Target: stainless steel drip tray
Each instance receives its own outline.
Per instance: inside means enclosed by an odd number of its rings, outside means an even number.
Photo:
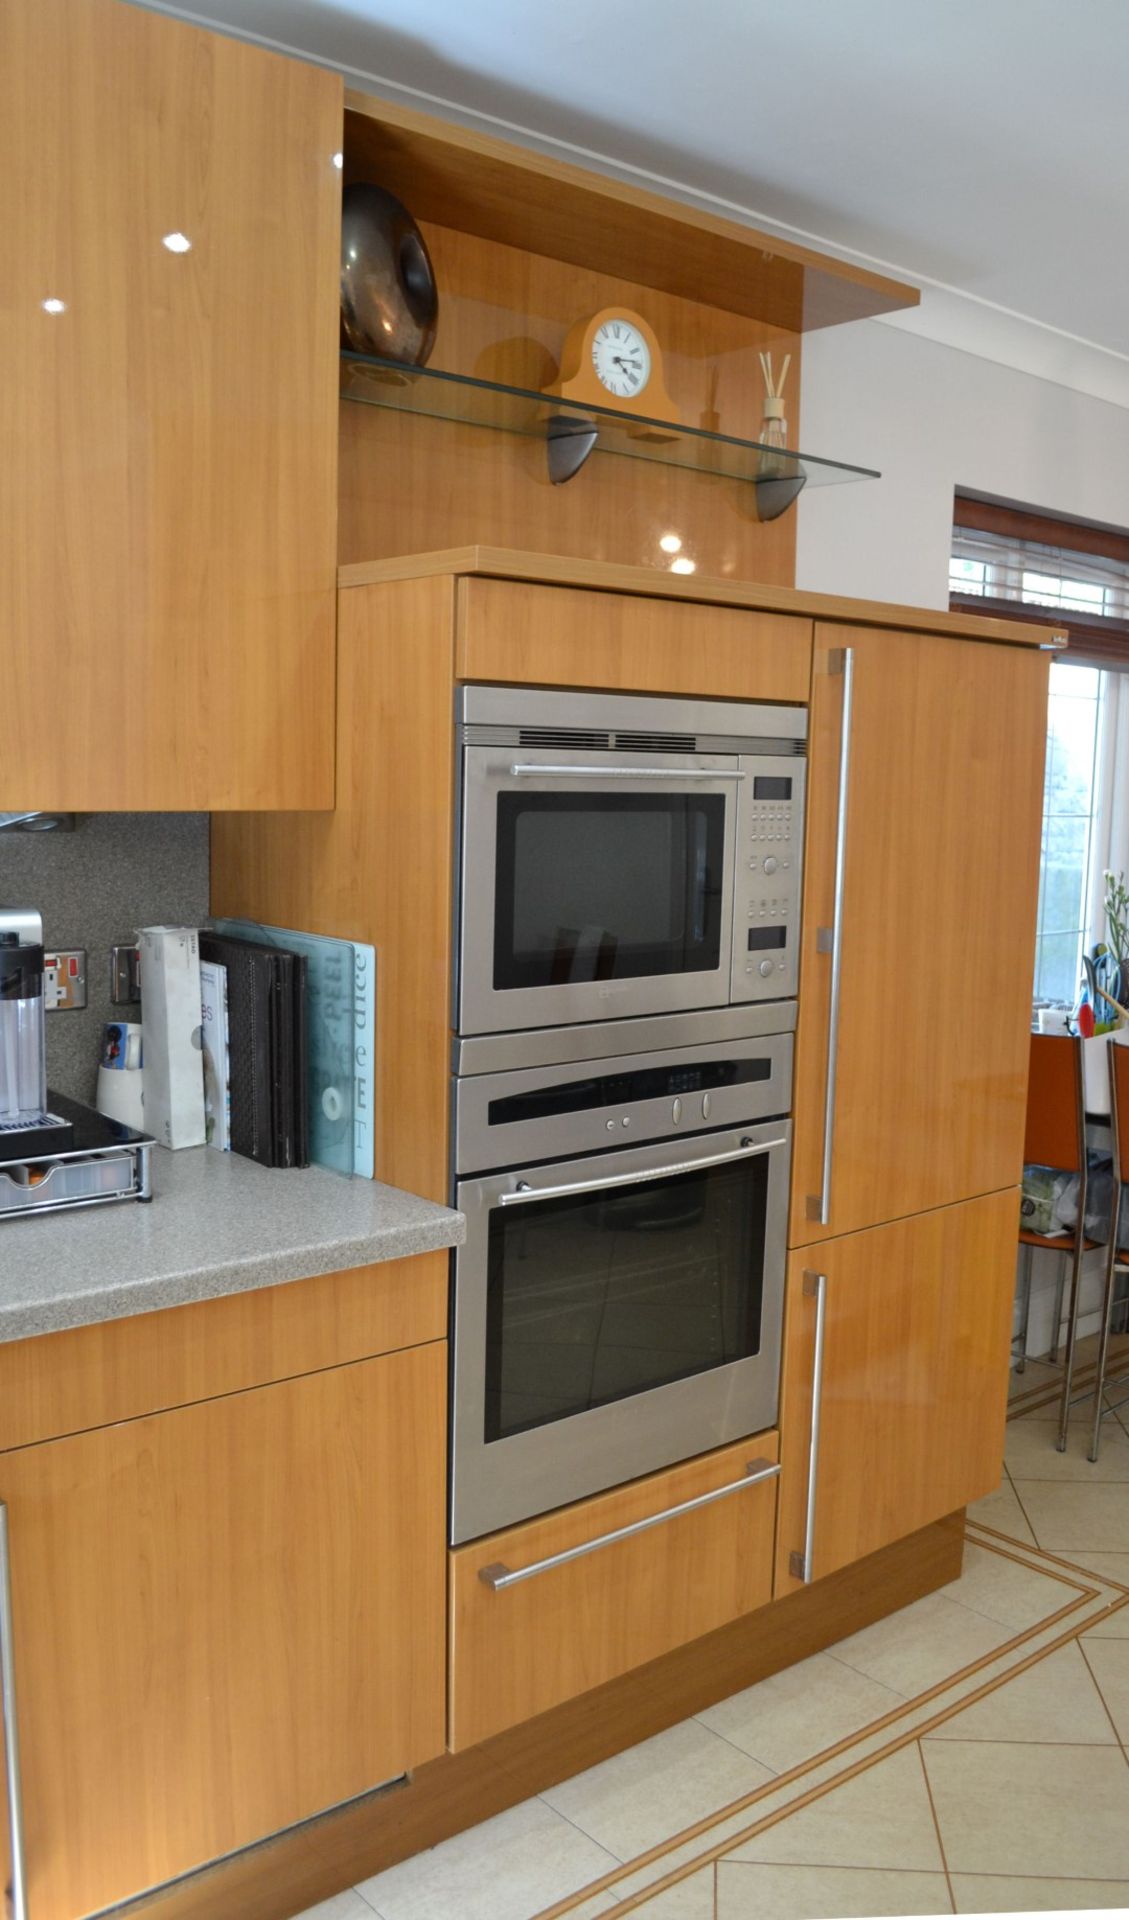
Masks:
[[[792,1104],[793,1035],[790,1031],[749,1035],[747,1009],[741,1012],[744,1035],[699,1038],[695,1044],[671,1044],[669,1029],[674,1021],[638,1023],[666,1028],[666,1044],[643,1051],[577,1056],[549,1065],[533,1065],[458,1078],[453,1087],[456,1176],[624,1147],[661,1138],[669,1139],[788,1114]]]

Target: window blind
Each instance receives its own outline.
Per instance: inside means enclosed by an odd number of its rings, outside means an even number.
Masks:
[[[950,605],[972,611],[1010,615],[1067,628],[1070,658],[1116,670],[1129,670],[1129,539],[1113,531],[1084,527],[957,497],[954,519],[950,581]]]
[[[1097,559],[1070,549],[1026,540],[1016,541],[1001,535],[958,527],[953,529],[954,588],[960,578],[959,592],[1007,599],[1048,608],[1063,616],[1074,614],[1129,623],[1129,562]]]

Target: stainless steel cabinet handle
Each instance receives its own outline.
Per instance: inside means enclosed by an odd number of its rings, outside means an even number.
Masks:
[[[719,769],[698,769],[651,767],[590,767],[574,765],[550,765],[516,764],[509,769],[513,778],[552,777],[557,778],[715,781],[722,780],[743,781],[746,776],[744,771]]]
[[[10,1566],[10,1546],[7,1505],[0,1501],[0,1703],[2,1707],[11,1868],[11,1920],[28,1920],[17,1714],[16,1707],[13,1627]]]
[[[812,1402],[809,1454],[805,1540],[802,1556],[793,1552],[790,1559],[790,1572],[805,1582],[812,1581],[819,1453],[822,1386],[826,1322],[827,1275],[806,1270],[803,1277],[803,1294],[816,1299],[816,1319],[813,1364]]]
[[[838,809],[835,862],[833,924],[831,929],[819,929],[819,951],[830,949],[832,963],[829,1000],[827,1073],[825,1101],[824,1136],[820,1195],[807,1198],[807,1217],[823,1225],[829,1225],[837,1080],[837,1058],[840,1016],[843,905],[848,816],[854,659],[854,649],[842,648],[843,693],[838,787]]]
[[[746,1138],[738,1148],[719,1154],[658,1168],[644,1168],[618,1175],[536,1189],[524,1180],[518,1182],[514,1192],[499,1194],[497,1202],[502,1207],[564,1197],[668,1178],[755,1156],[787,1144],[784,1137],[756,1143]]]
[[[512,1570],[499,1562],[480,1568],[478,1578],[494,1591],[500,1591],[537,1575],[564,1565],[588,1554],[638,1534],[681,1515],[705,1506],[736,1492],[779,1475],[780,1465],[761,1459],[750,1460],[742,1478],[615,1530],[523,1568]]]

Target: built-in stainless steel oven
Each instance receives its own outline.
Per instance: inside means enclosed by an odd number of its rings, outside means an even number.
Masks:
[[[689,1014],[600,1028],[511,1035],[457,1042],[454,1085],[455,1203],[467,1218],[467,1239],[454,1258],[452,1542],[466,1540],[773,1425],[776,1418],[784,1283],[794,1003],[781,1006]]]
[[[807,720],[805,708],[495,687],[466,687],[459,699],[460,809],[455,1030],[470,1035],[789,998],[796,994]]]

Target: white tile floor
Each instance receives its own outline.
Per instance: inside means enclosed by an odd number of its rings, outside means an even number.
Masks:
[[[301,1920],[518,1920],[638,1913],[646,1920],[832,1920],[836,1916],[1129,1908],[1129,1604],[1114,1612],[1129,1584],[1129,1407],[1105,1419],[1100,1462],[1086,1462],[1087,1410],[1076,1411],[1068,1455],[1055,1452],[1052,1404],[1034,1404],[1055,1376],[1033,1365],[1012,1384],[1024,1411],[1009,1423],[1002,1487],[975,1508],[961,1580],[826,1651],[308,1912]]]

